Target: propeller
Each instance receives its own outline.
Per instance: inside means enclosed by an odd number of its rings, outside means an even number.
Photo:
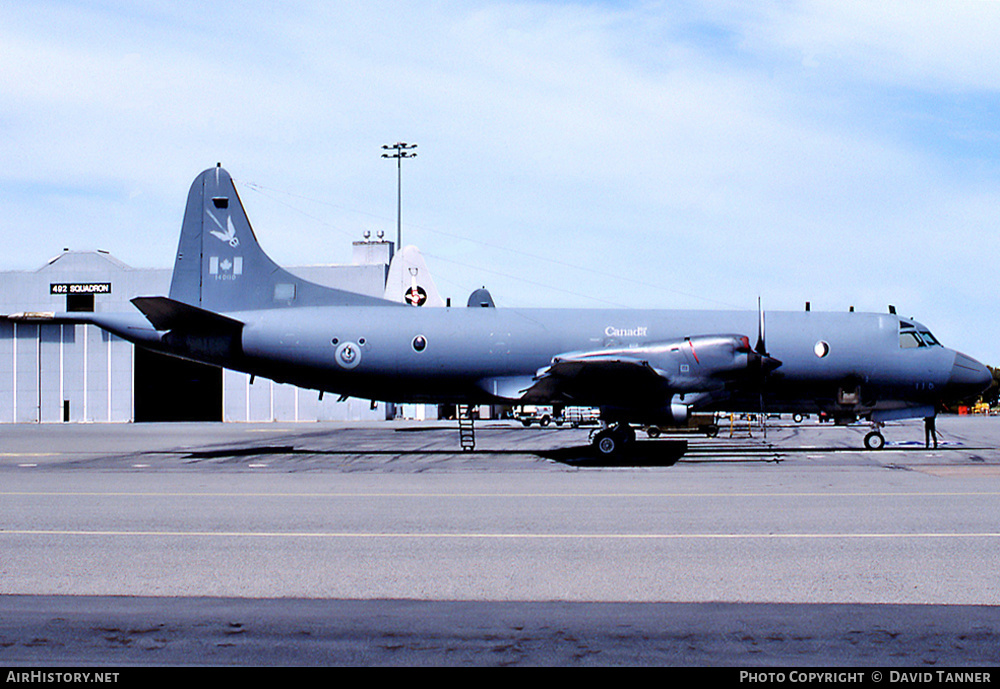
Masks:
[[[761,424],[763,433],[766,439],[766,422],[765,385],[769,373],[779,367],[782,362],[770,356],[767,350],[765,329],[766,325],[765,315],[762,309],[761,299],[758,295],[758,337],[754,349],[756,356],[754,360],[755,366],[758,370],[758,386],[760,401]]]
[[[765,334],[765,318],[761,303],[761,297],[758,295],[758,338],[754,349],[760,356],[767,356],[764,336]]]

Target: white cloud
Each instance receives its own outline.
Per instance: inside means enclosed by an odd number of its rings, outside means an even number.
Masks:
[[[994,66],[1000,61],[1000,46],[996,39],[1000,21],[1000,3],[987,0],[958,0],[946,2],[913,2],[898,0],[876,3],[822,0],[791,5],[772,4],[759,26],[764,44],[771,42],[800,52],[804,65],[843,73],[877,83],[897,83],[912,86],[953,90],[975,89],[995,91],[1000,85],[1000,76]]]

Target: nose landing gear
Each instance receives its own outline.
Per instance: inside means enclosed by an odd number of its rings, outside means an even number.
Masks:
[[[873,430],[866,435],[864,439],[865,447],[870,450],[879,450],[883,448],[885,444],[885,439],[879,430]]]
[[[886,440],[880,431],[884,424],[875,422],[871,431],[864,437],[864,444],[866,448],[870,450],[880,450],[884,448]]]

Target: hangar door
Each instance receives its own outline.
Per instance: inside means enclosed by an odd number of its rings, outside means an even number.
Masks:
[[[136,346],[135,353],[134,397],[134,418],[136,422],[175,421],[223,421],[222,369],[166,356]]]

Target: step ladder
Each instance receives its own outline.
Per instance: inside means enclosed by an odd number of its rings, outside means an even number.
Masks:
[[[463,451],[471,451],[475,449],[475,436],[474,419],[472,416],[472,407],[465,405],[458,405],[456,409],[459,425],[460,443]]]
[[[748,417],[745,423],[745,427],[742,423],[738,423],[735,414],[730,414],[729,423],[729,438],[735,438],[744,437],[753,438],[753,428],[755,424],[759,426],[760,421]]]

